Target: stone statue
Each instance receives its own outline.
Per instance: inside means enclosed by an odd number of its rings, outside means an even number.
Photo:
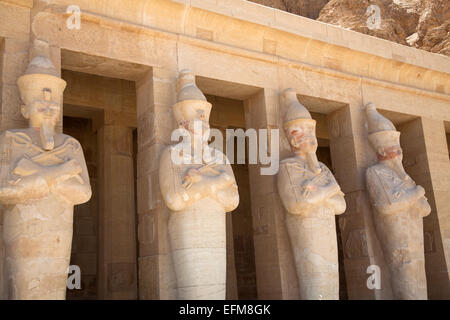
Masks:
[[[377,234],[381,243],[383,252],[389,267],[394,299],[427,299],[427,289],[425,272],[423,232],[423,218],[432,211],[425,196],[425,191],[421,186],[417,186],[404,170],[402,163],[402,150],[400,146],[400,134],[391,122],[378,113],[374,105],[370,103],[366,107],[369,134],[368,139],[376,152],[379,163],[367,169],[366,174],[367,189],[374,209],[374,220]]]
[[[40,40],[34,40],[34,56],[27,69],[25,74],[18,79],[18,85],[23,103],[21,110],[24,117],[29,121],[29,128],[9,130],[0,135],[0,203],[4,205],[3,240],[5,251],[5,268],[9,299],[65,299],[67,275],[70,259],[73,228],[73,206],[86,202],[91,198],[91,188],[82,149],[78,141],[69,136],[55,132],[55,125],[60,117],[62,96],[67,82],[58,77],[55,68],[49,58],[49,44]]]
[[[162,195],[167,206],[171,210],[168,225],[168,229],[177,283],[177,299],[225,299],[226,281],[226,219],[225,214],[235,209],[239,202],[239,196],[233,172],[223,153],[215,149],[209,159],[200,156],[196,158],[198,151],[207,152],[208,148],[207,139],[201,138],[209,134],[209,115],[212,107],[203,94],[196,86],[194,74],[188,70],[184,70],[179,73],[177,88],[178,101],[173,107],[174,116],[180,129],[186,133],[190,139],[166,148],[161,156],[159,176]],[[195,150],[196,138],[200,134],[201,139],[199,149]],[[182,161],[174,161],[174,155],[181,157]],[[196,132],[195,128],[196,124],[200,127],[200,132]]]
[[[282,95],[282,103],[288,108],[284,120],[284,129],[292,151],[295,155],[281,161],[278,177],[278,188],[281,199],[287,211],[286,218],[286,223],[295,260],[300,290],[300,298],[313,300],[328,299],[339,299],[339,287],[338,254],[335,216],[343,213],[346,207],[344,195],[331,172],[323,163],[318,162],[316,152],[318,145],[315,133],[316,121],[312,119],[306,108],[298,102],[295,91],[287,88]]]

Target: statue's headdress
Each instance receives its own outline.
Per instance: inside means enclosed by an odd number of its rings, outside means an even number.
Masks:
[[[178,124],[186,120],[190,120],[199,119],[209,121],[210,114],[212,107],[211,103],[207,102],[206,98],[196,85],[195,80],[195,75],[189,70],[185,70],[180,71],[177,81],[177,102],[173,107],[174,116]]]
[[[33,44],[32,55],[32,59],[28,66],[24,75],[19,78],[17,82],[23,103],[27,105],[31,102],[37,100],[49,100],[58,104],[62,101],[63,92],[66,86],[66,81],[65,81],[59,77],[54,65],[49,58],[50,50],[48,42],[42,40],[36,39]]]
[[[369,136],[368,137],[369,141],[377,152],[379,148],[386,147],[394,146],[400,144],[400,132],[398,132],[392,122],[380,114],[373,103],[368,103],[365,108],[367,117],[368,129]]]
[[[308,110],[298,101],[296,93],[293,89],[290,88],[285,90],[282,94],[282,103],[285,105],[287,110],[284,117],[284,127],[285,129],[289,126],[295,123],[300,123],[309,122],[315,125],[316,121],[312,118]]]

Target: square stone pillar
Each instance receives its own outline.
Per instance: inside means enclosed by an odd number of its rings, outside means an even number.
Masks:
[[[328,115],[328,123],[330,135],[330,150],[336,179],[344,193],[347,207],[345,213],[338,217],[338,222],[340,227],[344,256],[344,266],[349,299],[392,299],[392,291],[390,285],[389,274],[379,242],[375,232],[372,210],[366,189],[365,180],[365,170],[376,161],[375,153],[371,148],[367,139],[366,121],[365,114],[359,102],[355,102]],[[381,273],[381,289],[369,289],[367,285],[367,279],[372,275],[367,273],[368,266],[378,266]]]
[[[23,128],[27,126],[25,119],[21,116],[20,109],[21,101],[19,91],[16,82],[19,76],[23,74],[28,64],[29,60],[30,11],[33,6],[33,0],[17,0],[13,1],[0,1],[0,133],[7,129],[18,128]],[[6,284],[3,283],[3,260],[2,229],[3,219],[2,209],[0,206],[0,300],[4,298],[3,290],[6,290]]]
[[[25,37],[17,38],[0,38],[0,132],[10,129],[24,128],[28,126],[27,121],[21,114],[21,107],[22,103],[17,83],[18,78],[24,74],[30,60],[32,52],[31,48],[32,44],[29,39]],[[60,71],[61,63],[60,49],[56,47],[51,47],[51,59],[55,66],[56,70]],[[0,241],[0,298],[2,298],[2,288],[6,290],[6,283],[3,283],[3,250],[1,239]],[[61,113],[61,119],[57,126],[56,130],[62,133],[62,111]],[[2,237],[2,225],[3,221],[1,211],[0,213],[0,240]],[[61,98],[61,112],[62,110],[62,96]]]
[[[132,129],[121,125],[105,125],[98,130],[99,198],[99,243],[97,272],[98,280],[98,299],[137,299],[137,275],[135,205],[133,157],[133,138]]]
[[[170,70],[154,68],[136,84],[137,90],[138,137],[137,186],[138,204],[139,276],[139,299],[176,299],[176,282],[171,257],[167,226],[169,211],[162,198],[159,182],[159,159],[162,152],[167,145],[171,144],[170,139],[172,131],[176,128],[171,106],[176,102],[176,84],[177,70]]]
[[[258,299],[295,299],[299,297],[296,274],[284,217],[285,211],[278,194],[276,175],[261,175],[260,171],[261,165],[249,165],[250,190],[252,205],[254,236],[255,260]],[[246,128],[261,129],[275,129],[280,128],[279,105],[279,96],[276,90],[265,88],[244,102],[245,110]],[[280,133],[280,160],[289,149],[282,141],[285,137]]]
[[[0,123],[1,131],[17,128],[23,128],[28,126],[27,121],[21,114],[21,108],[22,103],[17,83],[18,78],[24,74],[32,55],[32,43],[29,39],[23,40],[7,38],[0,40],[0,74],[1,78],[0,85],[0,92],[1,112]],[[50,59],[61,76],[61,53],[60,48],[51,45],[50,50]],[[56,131],[62,132],[62,129],[63,105],[61,96],[61,119],[57,125]]]
[[[0,85],[1,117],[1,128],[2,132],[8,129],[27,127],[26,119],[22,116],[20,108],[21,104],[22,104],[17,83],[18,78],[24,74],[29,62],[29,58],[30,44],[29,40],[19,40],[8,38],[0,40],[0,74],[1,78]]]
[[[21,114],[20,107],[22,103],[19,90],[16,83],[18,78],[24,73],[29,62],[29,50],[30,44],[28,39],[0,38],[0,131],[3,132],[6,130],[16,128],[23,128],[27,127],[27,123]],[[0,300],[3,296],[1,291],[6,290],[6,281],[3,283],[3,255],[2,234],[3,216],[1,206],[0,209]]]
[[[403,161],[406,171],[416,183],[425,188],[426,196],[432,209],[431,214],[424,218],[424,242],[428,295],[428,299],[450,299],[449,265],[450,261],[450,164],[444,122],[425,118],[419,118],[402,125],[397,129],[401,132],[401,143],[404,155]]]
[[[22,103],[17,83],[18,78],[24,74],[32,56],[32,42],[27,35],[23,34],[19,37],[15,38],[5,37],[7,38],[0,38],[0,132],[10,129],[24,128],[28,126],[27,120],[21,115],[21,107]],[[23,11],[22,19],[28,19],[24,21],[16,21],[15,25],[28,25],[30,14],[29,10],[32,6],[32,1],[18,1],[15,5],[21,6],[13,10],[12,12],[16,10]],[[57,71],[61,74],[61,57],[60,48],[54,46],[50,48],[50,57]],[[6,291],[6,283],[3,283],[3,248],[0,240],[0,300],[2,297],[2,288]],[[62,132],[62,121],[63,113],[62,111],[63,101],[61,96],[60,106],[61,104],[61,116],[56,128],[56,132]],[[2,215],[0,206],[0,239],[2,238]]]
[[[227,258],[226,281],[226,300],[238,300],[238,293],[237,280],[235,260],[235,252],[234,245],[232,217],[232,213],[226,213],[226,250]]]

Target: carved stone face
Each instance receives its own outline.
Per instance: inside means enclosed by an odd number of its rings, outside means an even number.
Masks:
[[[60,105],[51,101],[41,100],[36,100],[25,106],[22,106],[22,113],[25,118],[29,120],[31,126],[36,127],[42,127],[42,125],[48,125],[55,126],[59,118],[61,110]]]
[[[309,122],[298,122],[291,125],[286,128],[286,134],[289,142],[294,151],[298,150],[306,153],[315,153],[317,149],[318,144],[315,132],[315,123]]]
[[[22,106],[21,110],[24,117],[29,120],[29,126],[40,130],[41,142],[44,149],[49,150],[54,149],[54,130],[60,115],[61,109],[59,104],[51,100],[51,92],[44,90],[44,99],[37,99]]]
[[[198,109],[196,112],[195,116],[191,119],[187,120],[182,120],[179,125],[188,131],[192,134],[196,133],[195,132],[196,127],[197,125],[197,130],[200,129],[202,130],[199,133],[203,136],[210,130],[210,126],[209,123],[206,118],[206,114],[205,114],[204,110]]]
[[[400,145],[394,145],[394,146],[379,148],[377,152],[377,156],[379,160],[385,160],[396,159],[401,162],[403,158],[403,153],[401,148]]]

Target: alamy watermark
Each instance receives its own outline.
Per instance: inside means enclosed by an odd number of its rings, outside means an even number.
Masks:
[[[226,157],[223,152],[224,138],[221,131],[213,128],[203,131],[203,125],[201,120],[194,120],[194,130],[193,134],[184,128],[179,128],[173,131],[171,137],[172,142],[176,142],[182,139],[181,143],[177,144],[172,150],[171,155],[172,162],[177,165],[186,164],[200,164],[212,162],[219,164],[233,164],[235,157],[235,140],[237,140],[236,152],[237,164],[246,164],[246,138],[248,138],[248,164],[260,164],[266,166],[260,168],[261,175],[273,175],[277,174],[279,167],[279,129],[260,129],[257,131],[251,128],[245,131],[242,129],[226,129]],[[208,145],[208,139],[215,139]],[[270,153],[269,150],[269,139],[270,141]]]
[[[371,30],[380,29],[381,25],[381,10],[379,6],[374,4],[371,4],[366,10],[366,15],[369,15],[368,19],[366,20],[366,24],[369,29]]]
[[[69,275],[66,282],[66,285],[69,290],[77,289],[81,289],[81,270],[79,266],[77,265],[70,265],[67,270],[67,272]]]
[[[66,13],[70,14],[69,18],[66,21],[66,25],[69,30],[80,30],[81,28],[81,10],[79,6],[75,5],[71,5],[67,7],[66,12]]]
[[[367,280],[366,284],[368,289],[372,290],[377,289],[381,289],[381,270],[379,266],[377,265],[371,265],[367,268],[366,272],[367,274],[371,274],[371,275]]]

